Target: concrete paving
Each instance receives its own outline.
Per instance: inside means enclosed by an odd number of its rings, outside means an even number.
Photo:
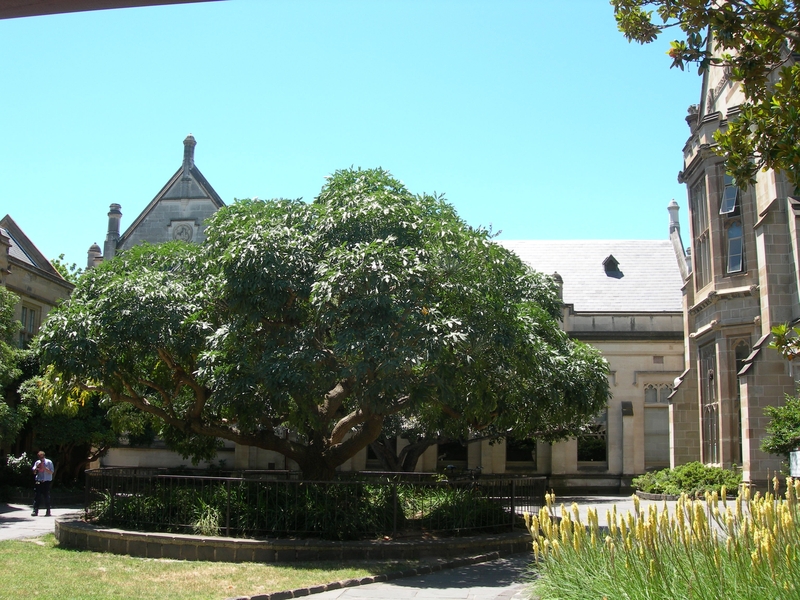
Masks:
[[[51,511],[52,517],[44,517],[46,510],[40,510],[38,518],[31,516],[32,505],[10,504],[0,503],[0,540],[16,539],[38,537],[54,532],[55,518],[75,515],[83,513],[83,508],[78,506],[68,507],[54,507]]]
[[[531,553],[523,553],[490,561],[407,578],[322,592],[314,595],[314,600],[367,600],[371,599],[458,600],[527,600],[526,581],[529,577],[529,568],[532,558]]]

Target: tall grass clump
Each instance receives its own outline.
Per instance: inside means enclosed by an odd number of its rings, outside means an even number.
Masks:
[[[707,493],[704,500],[693,500],[683,494],[671,516],[665,503],[662,511],[652,504],[646,512],[641,510],[638,498],[634,497],[635,511],[622,516],[614,509],[607,513],[609,527],[601,529],[595,509],[588,510],[587,524],[581,523],[577,504],[568,509],[562,505],[560,522],[554,515],[552,494],[547,496],[547,506],[536,516],[526,515],[540,576],[533,584],[533,594],[542,600],[595,598],[640,600],[709,599],[729,598],[761,600],[765,598],[800,599],[800,509],[798,505],[800,482],[788,479],[785,495],[779,496],[779,481],[775,478],[772,493],[750,495],[746,487],[734,501],[726,502],[724,493]]]

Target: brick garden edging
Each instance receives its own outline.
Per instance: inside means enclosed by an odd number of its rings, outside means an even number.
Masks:
[[[265,563],[328,560],[350,560],[449,558],[491,554],[505,555],[531,550],[531,535],[525,531],[479,536],[425,540],[402,540],[334,541],[311,539],[282,539],[260,540],[165,533],[141,532],[99,527],[76,518],[58,518],[55,523],[55,536],[61,546],[69,548],[129,555],[138,557],[229,562],[260,562]]]

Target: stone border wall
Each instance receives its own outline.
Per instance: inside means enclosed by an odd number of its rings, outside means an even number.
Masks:
[[[285,539],[263,540],[130,531],[98,527],[76,518],[66,518],[55,521],[55,536],[61,546],[68,548],[128,555],[136,557],[229,562],[258,562],[265,563],[328,560],[351,560],[447,558],[480,555],[495,552],[504,555],[531,550],[531,537],[527,531],[493,535],[425,540],[385,540],[341,542],[311,539]]]

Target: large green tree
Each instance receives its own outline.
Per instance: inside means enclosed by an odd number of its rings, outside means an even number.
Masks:
[[[669,52],[673,67],[683,68],[688,64],[696,64],[699,69],[726,68],[731,80],[740,82],[746,98],[739,117],[729,122],[727,129],[716,133],[717,152],[726,158],[728,170],[742,187],[753,182],[758,169],[771,168],[784,172],[796,188],[800,185],[800,68],[795,58],[800,49],[800,4],[793,0],[611,0],[619,28],[630,42],[650,43],[666,30],[677,34]]]
[[[219,211],[209,222],[202,246],[177,243],[136,247],[83,274],[70,300],[54,310],[39,337],[38,348],[54,386],[102,392],[115,404],[126,403],[155,418],[166,441],[188,456],[211,456],[219,438],[276,451],[297,462],[307,478],[329,478],[336,467],[378,438],[387,420],[402,417],[462,439],[486,428],[553,439],[574,433],[608,402],[607,365],[595,349],[569,339],[559,326],[560,304],[552,279],[533,272],[513,254],[493,242],[488,231],[468,227],[441,197],[412,194],[386,171],[350,169],[333,174],[313,203],[286,200],[240,201]]]

